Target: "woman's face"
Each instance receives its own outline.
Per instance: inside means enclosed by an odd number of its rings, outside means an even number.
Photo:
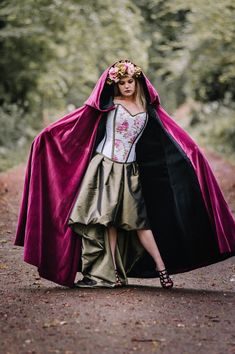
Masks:
[[[121,95],[125,97],[131,97],[135,92],[136,87],[136,83],[134,78],[130,76],[127,76],[119,80],[118,85],[119,90]]]

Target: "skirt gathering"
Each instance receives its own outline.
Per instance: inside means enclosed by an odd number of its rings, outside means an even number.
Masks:
[[[97,152],[91,160],[84,176],[69,218],[68,224],[76,234],[82,238],[82,253],[81,257],[82,265],[82,276],[95,280],[98,286],[102,286],[115,287],[115,269],[108,234],[108,227],[114,226],[117,231],[117,242],[115,252],[115,258],[116,266],[121,280],[124,285],[128,284],[127,275],[137,261],[141,258],[146,251],[140,243],[137,233],[137,229],[150,229],[150,225],[142,192],[139,173],[139,167],[137,161],[124,163],[114,161],[100,153]]]

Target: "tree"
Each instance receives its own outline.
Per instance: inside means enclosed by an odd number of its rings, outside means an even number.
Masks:
[[[15,139],[25,134],[28,125],[39,128],[42,121],[43,112],[47,109],[60,109],[65,111],[67,104],[72,103],[76,106],[81,105],[90,93],[101,72],[110,64],[121,58],[129,58],[137,61],[141,66],[148,67],[147,43],[143,42],[141,36],[141,17],[139,9],[129,0],[121,0],[117,3],[110,0],[91,0],[87,1],[69,0],[65,2],[61,0],[5,0],[0,3],[0,47],[2,51],[0,59],[0,68],[2,75],[0,87],[0,109],[5,113],[0,120],[4,120],[4,130],[0,143],[4,144],[5,138],[14,135]],[[6,113],[11,124],[5,124]]]

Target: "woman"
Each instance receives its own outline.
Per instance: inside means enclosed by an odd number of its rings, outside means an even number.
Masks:
[[[129,77],[116,77],[116,63],[104,71],[91,94],[84,105],[45,128],[33,141],[26,171],[25,182],[15,241],[15,245],[24,246],[24,261],[37,266],[40,276],[62,285],[73,287],[77,271],[82,271],[86,279],[76,285],[101,286],[115,286],[119,283],[127,284],[127,277],[150,278],[159,277],[164,268],[168,270],[162,280],[163,286],[172,287],[173,283],[168,275],[187,271],[221,261],[235,255],[235,222],[207,160],[194,141],[163,109],[157,92],[143,72],[137,66],[130,66]],[[132,118],[138,118],[139,129],[135,133],[138,140],[128,156],[129,160],[121,163],[110,158],[102,148],[106,146],[104,138],[110,122],[117,111],[127,119],[119,130],[128,134],[129,130],[125,131]],[[117,144],[117,157],[122,156],[123,149],[119,149]],[[89,184],[89,189],[86,196],[85,188]],[[116,267],[118,271],[117,280],[115,273]],[[111,217],[105,219],[105,214]]]
[[[105,286],[121,286],[127,283],[127,277],[121,260],[120,251],[117,250],[118,255],[116,260],[117,227],[127,230],[125,237],[130,238],[128,231],[135,230],[142,245],[154,259],[162,287],[171,288],[174,284],[168,274],[148,222],[147,214],[142,195],[138,171],[138,166],[135,162],[135,147],[147,123],[146,101],[141,83],[138,79],[141,73],[141,69],[129,61],[120,61],[109,70],[108,83],[114,86],[114,98],[115,110],[109,112],[106,122],[106,134],[96,149],[97,155],[92,159],[88,168],[76,203],[71,216],[69,224],[75,232],[83,236],[83,271],[84,278],[75,285],[82,287]],[[108,243],[103,241],[107,232],[108,236]],[[122,273],[122,281],[117,270]],[[101,232],[101,225],[106,226],[107,230],[103,227]],[[133,258],[133,263],[137,262]]]

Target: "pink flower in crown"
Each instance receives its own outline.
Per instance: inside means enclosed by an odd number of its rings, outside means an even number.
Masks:
[[[109,69],[107,81],[106,82],[111,85],[114,81],[116,83],[126,75],[128,75],[132,76],[139,77],[142,71],[143,70],[139,67],[128,61],[119,61],[114,66]]]
[[[119,80],[117,76],[119,69],[116,67],[111,67],[109,71],[109,78],[115,82],[118,82]]]
[[[127,69],[127,71],[128,75],[133,76],[135,72],[135,68],[133,64],[131,63],[126,63]]]

